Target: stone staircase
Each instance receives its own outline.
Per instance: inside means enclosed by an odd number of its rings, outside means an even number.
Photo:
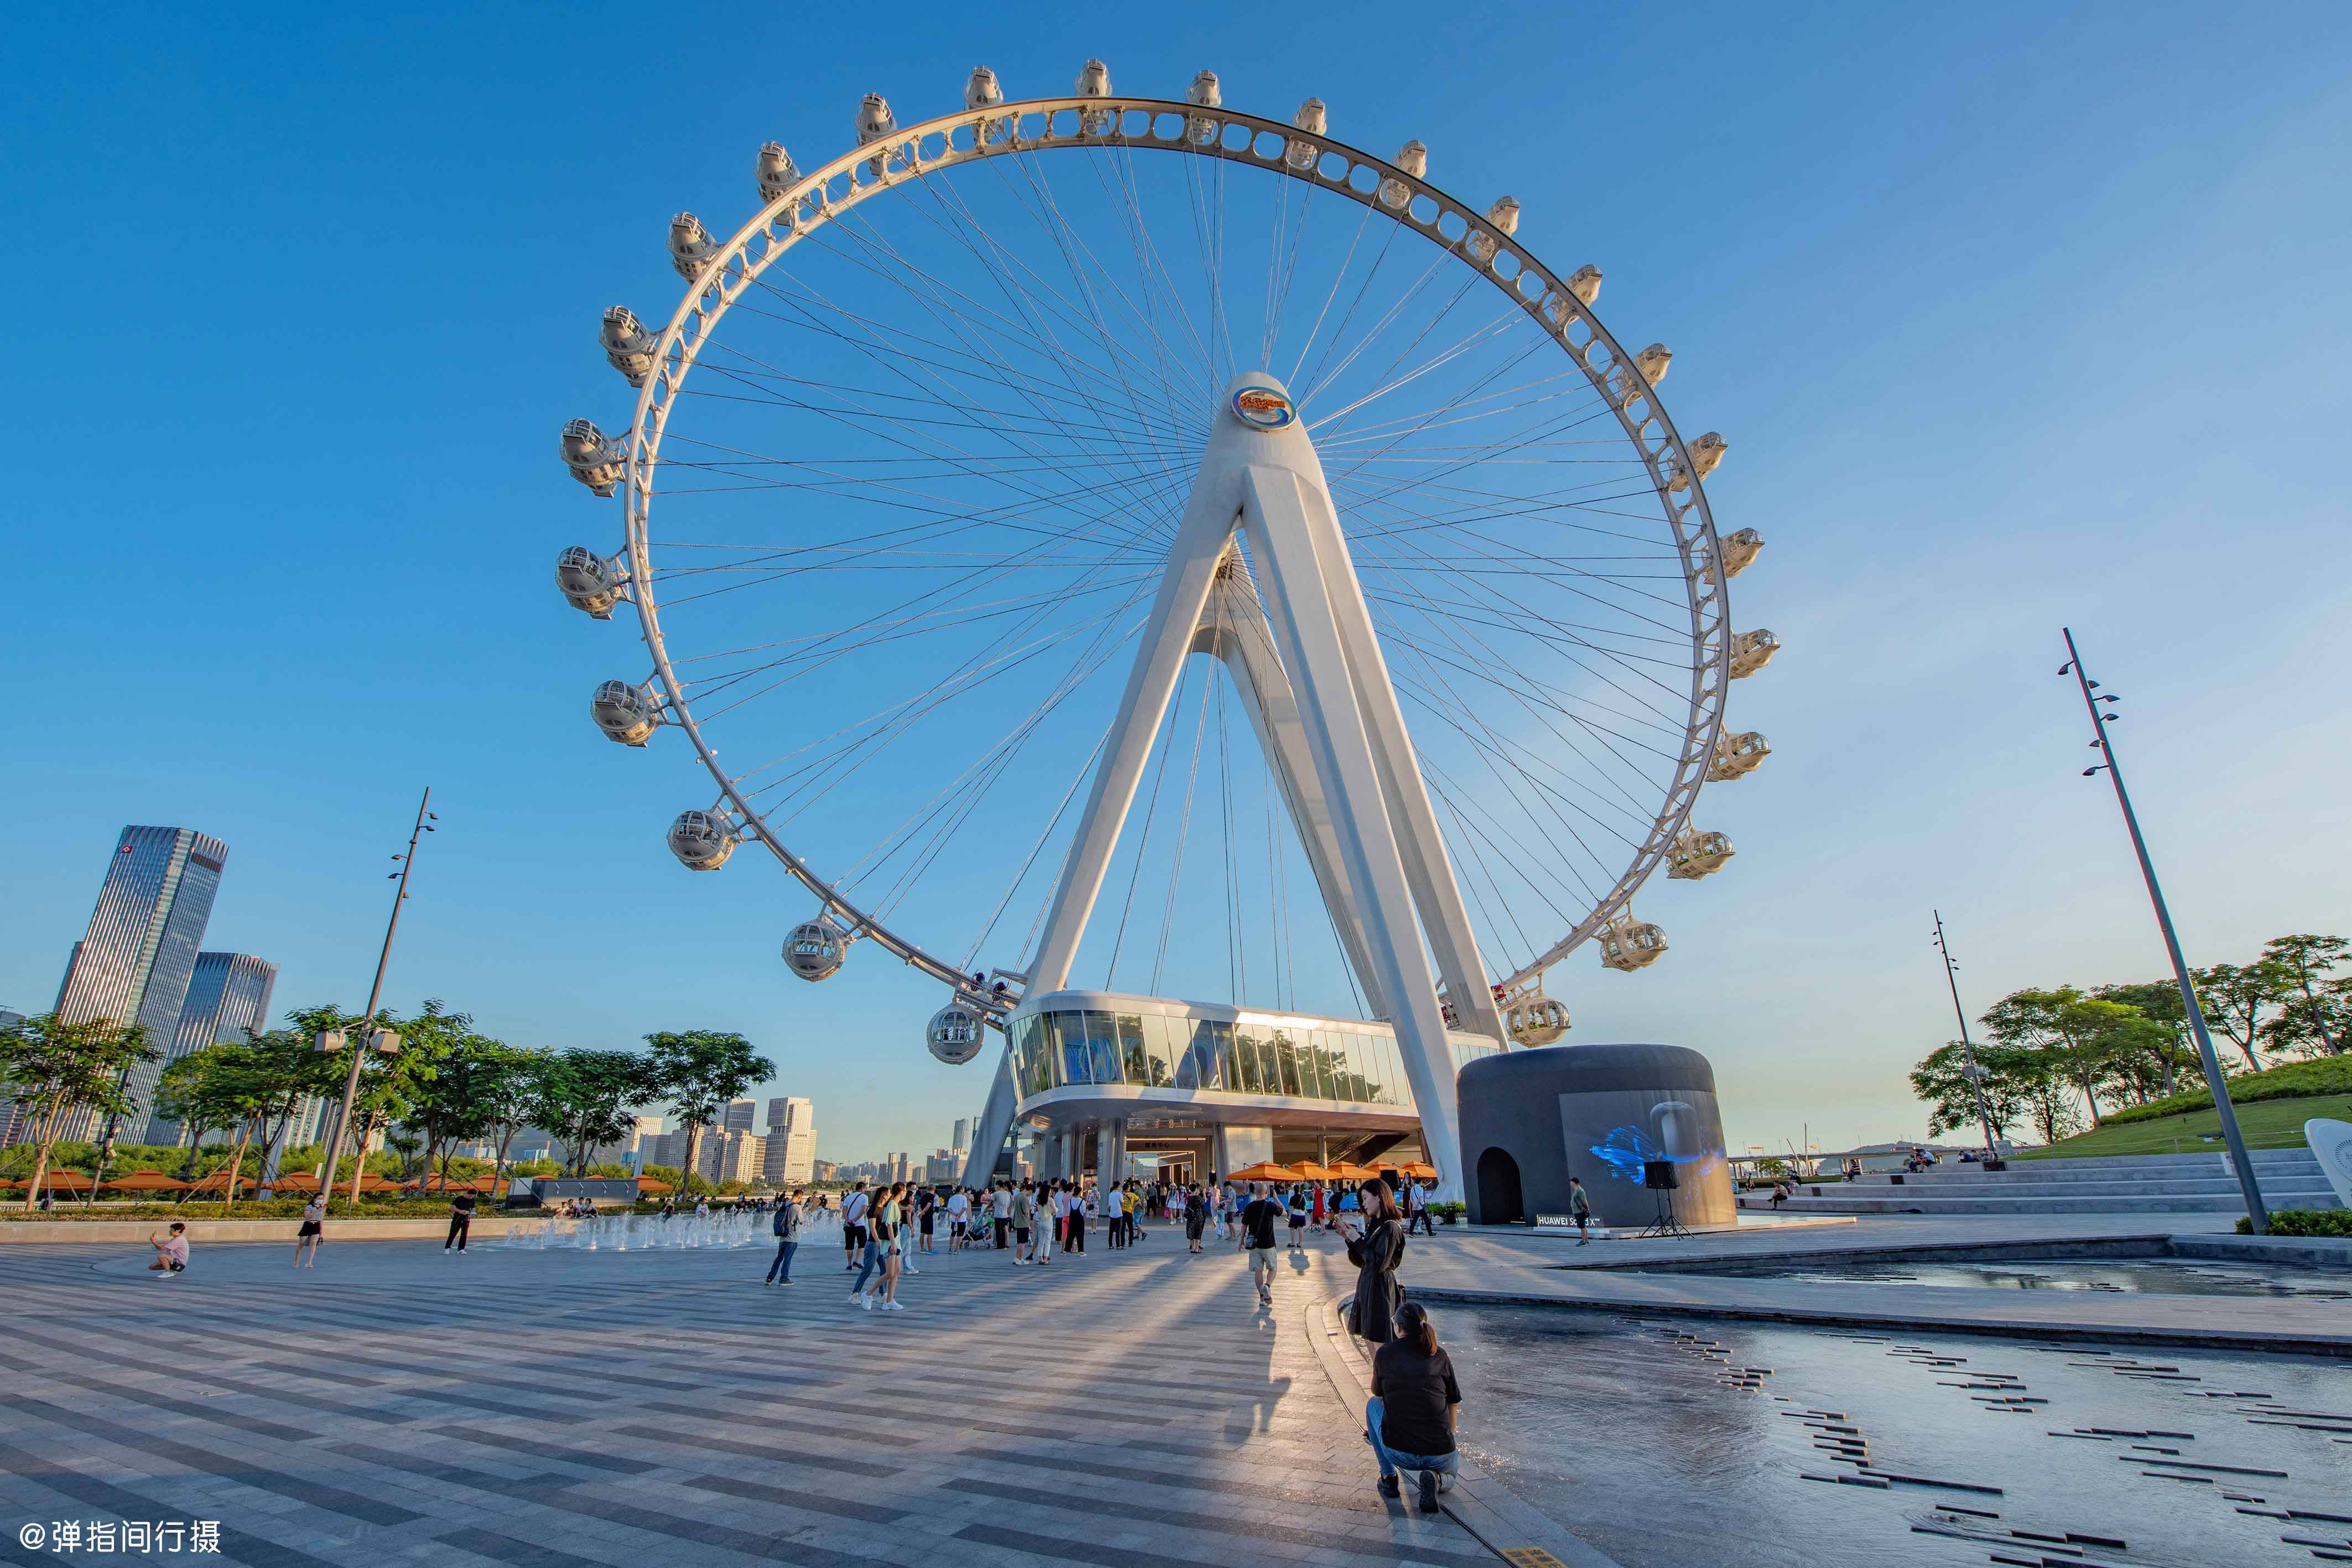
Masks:
[[[1946,1162],[1920,1174],[1872,1174],[1852,1181],[1800,1182],[1780,1213],[1922,1215],[2245,1213],[2243,1199],[2226,1154],[2214,1152],[2165,1155],[2009,1161],[2002,1171]],[[2306,1148],[2253,1151],[2251,1156],[2259,1186],[2270,1208],[2333,1208],[2337,1202],[2316,1157]],[[1740,1193],[1742,1208],[1769,1209],[1768,1189]]]

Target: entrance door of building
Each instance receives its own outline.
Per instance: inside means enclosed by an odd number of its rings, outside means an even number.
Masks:
[[[1478,1207],[1477,1222],[1489,1225],[1523,1223],[1526,1218],[1519,1170],[1514,1156],[1496,1145],[1486,1149],[1479,1157],[1476,1167]]]

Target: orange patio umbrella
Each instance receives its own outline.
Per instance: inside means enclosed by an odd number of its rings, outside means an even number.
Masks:
[[[1297,1173],[1286,1166],[1271,1162],[1261,1162],[1231,1173],[1231,1179],[1244,1181],[1287,1181],[1299,1179]]]
[[[219,1192],[226,1190],[231,1179],[229,1168],[224,1166],[200,1178],[189,1186],[187,1190],[194,1192]],[[259,1185],[254,1176],[239,1173],[235,1178],[236,1184],[239,1189]]]
[[[125,1191],[185,1191],[189,1185],[159,1172],[139,1171],[102,1184],[104,1186]]]
[[[40,1188],[65,1191],[86,1191],[93,1185],[90,1178],[70,1169],[54,1169],[46,1173],[38,1185]]]
[[[1414,1179],[1437,1179],[1439,1173],[1435,1168],[1424,1162],[1415,1161],[1395,1167],[1405,1176]]]
[[[1354,1181],[1370,1179],[1377,1174],[1374,1170],[1344,1161],[1329,1167],[1333,1179]]]
[[[1295,1168],[1298,1176],[1310,1181],[1322,1181],[1341,1179],[1340,1173],[1337,1168],[1325,1166],[1310,1160],[1302,1160]]]
[[[639,1177],[636,1182],[641,1195],[647,1193],[667,1193],[674,1190],[671,1185],[656,1178],[646,1177]]]
[[[282,1172],[270,1183],[274,1188],[285,1188],[301,1191],[313,1191],[317,1188],[318,1179],[314,1172]]]

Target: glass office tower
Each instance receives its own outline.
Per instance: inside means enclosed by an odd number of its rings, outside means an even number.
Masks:
[[[199,953],[182,1009],[157,1073],[173,1060],[224,1041],[243,1042],[248,1030],[257,1033],[267,1031],[278,967],[251,955],[224,952]],[[150,1144],[173,1144],[180,1141],[180,1124],[150,1117],[142,1141]]]
[[[173,1045],[227,852],[222,841],[184,828],[129,826],[121,833],[84,938],[76,945],[54,1009],[62,1022],[81,1022],[105,1017],[142,1026],[159,1059],[133,1069],[125,1084],[134,1107],[119,1124],[135,1135],[143,1131],[163,1051]],[[68,1141],[93,1141],[102,1134],[105,1116],[87,1108],[69,1118],[62,1135]]]

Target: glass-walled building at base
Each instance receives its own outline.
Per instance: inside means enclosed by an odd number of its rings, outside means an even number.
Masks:
[[[1392,1028],[1384,1022],[1307,1016],[1096,991],[1064,990],[1025,999],[1008,1024],[1017,1101],[1016,1124],[1036,1138],[1043,1175],[1126,1174],[1133,1156],[1153,1155],[1194,1180],[1260,1163],[1406,1161],[1425,1156],[1412,1096]],[[1492,1040],[1456,1031],[1449,1034],[1454,1070],[1502,1049]]]

